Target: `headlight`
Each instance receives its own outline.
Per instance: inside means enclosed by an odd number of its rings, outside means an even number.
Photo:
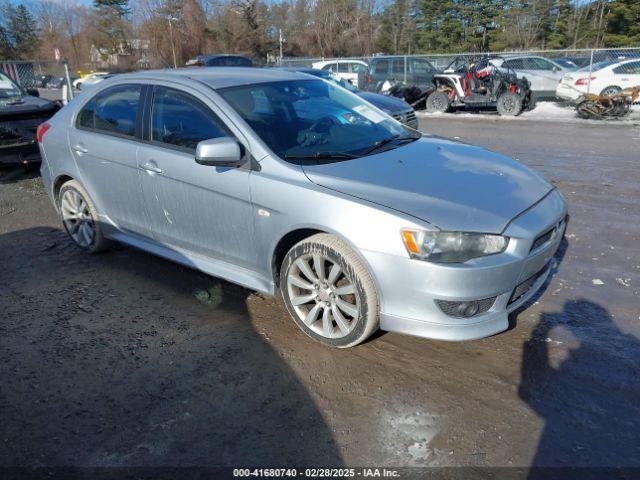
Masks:
[[[476,233],[431,231],[403,229],[402,236],[405,246],[411,258],[438,263],[462,263],[473,258],[491,255],[503,252],[507,246],[510,239],[500,235]]]

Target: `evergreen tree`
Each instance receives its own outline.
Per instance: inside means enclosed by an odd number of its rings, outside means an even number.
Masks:
[[[129,0],[94,0],[93,4],[97,19],[97,23],[98,37],[96,41],[97,46],[106,48],[113,53],[118,53],[123,46],[126,46],[127,34],[127,17],[130,13]]]
[[[607,16],[607,30],[605,36],[605,45],[613,47],[636,46],[640,45],[640,1],[636,0],[614,0],[610,5],[609,12]]]
[[[6,29],[0,24],[0,60],[4,59],[7,60],[13,59],[15,54],[12,43],[11,43],[9,35]]]
[[[23,4],[19,4],[17,7],[8,9],[8,25],[7,32],[14,51],[21,59],[29,59],[33,58],[38,49],[39,45],[38,29],[36,22],[28,10]]]

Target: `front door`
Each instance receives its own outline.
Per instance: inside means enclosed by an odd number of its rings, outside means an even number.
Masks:
[[[142,186],[156,240],[168,248],[175,247],[249,268],[255,268],[254,228],[249,187],[250,170],[246,168],[225,168],[199,165],[195,160],[196,145],[203,140],[233,135],[221,119],[204,103],[185,91],[162,86],[154,86],[149,115],[149,142],[138,150],[138,164],[142,174]]]

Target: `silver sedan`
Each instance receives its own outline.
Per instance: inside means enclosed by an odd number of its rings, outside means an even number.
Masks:
[[[335,347],[350,347],[363,341],[378,328],[442,340],[469,340],[506,330],[508,313],[525,303],[543,285],[564,232],[568,210],[561,194],[539,175],[507,157],[465,144],[423,134],[404,126],[364,100],[334,84],[292,72],[263,69],[181,69],[122,75],[106,80],[68,104],[38,130],[44,184],[73,242],[92,254],[107,249],[112,241],[122,242],[247,287],[274,295],[280,291],[292,319],[309,337]]]

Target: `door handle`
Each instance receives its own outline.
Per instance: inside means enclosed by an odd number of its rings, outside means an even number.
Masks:
[[[153,163],[148,162],[144,164],[143,164],[141,168],[147,171],[153,173],[160,174],[164,171],[163,170]]]
[[[78,153],[83,154],[88,153],[88,149],[83,146],[84,145],[79,144],[72,147],[72,149]]]

